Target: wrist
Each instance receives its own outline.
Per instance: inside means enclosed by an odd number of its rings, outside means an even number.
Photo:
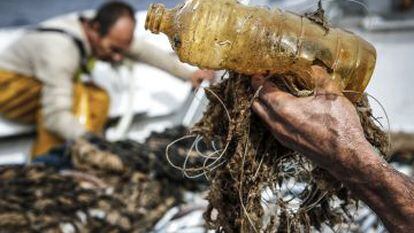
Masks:
[[[347,148],[342,149],[338,156],[340,156],[342,161],[338,163],[333,174],[337,179],[345,183],[368,183],[372,182],[378,172],[378,168],[382,167],[387,166],[386,163],[378,154],[368,141],[364,139],[357,143],[348,145]]]

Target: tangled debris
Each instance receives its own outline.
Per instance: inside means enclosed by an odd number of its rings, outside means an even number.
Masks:
[[[208,164],[223,162],[223,165],[205,172],[211,182],[208,199],[209,207],[204,216],[209,227],[220,232],[309,232],[313,230],[321,230],[325,227],[338,230],[339,228],[351,223],[352,219],[347,210],[356,204],[346,189],[325,171],[315,166],[302,155],[283,146],[275,139],[256,116],[251,112],[251,105],[255,94],[250,85],[250,78],[241,74],[231,73],[229,78],[207,90],[207,96],[210,102],[202,120],[192,129],[192,133],[202,135],[205,142],[216,141],[223,149],[210,157],[204,156],[206,160],[203,169],[211,168]],[[374,122],[367,98],[365,97],[355,105],[364,128],[366,138],[384,155],[387,148],[386,135]],[[291,92],[292,88],[288,82],[275,82],[281,89]],[[277,81],[284,77],[277,77]]]
[[[4,232],[61,232],[65,229],[70,229],[73,231],[85,232],[85,230],[92,232],[102,231],[109,232],[119,232],[130,228],[132,215],[123,210],[124,203],[100,190],[83,188],[74,177],[62,175],[54,169],[49,167],[32,165],[28,167],[19,166],[17,167],[5,167],[0,170],[0,187],[2,191],[0,194],[0,229]]]
[[[184,133],[186,129],[182,127],[167,130],[164,134],[153,133],[144,145],[130,140],[111,143],[100,138],[92,137],[75,142],[69,150],[75,170],[60,170],[40,165],[0,167],[0,227],[0,232],[149,232],[157,221],[172,207],[182,202],[182,193],[187,190],[200,191],[205,189],[205,180],[192,180],[184,179],[181,173],[171,169],[164,157],[164,149],[171,140]],[[184,158],[179,152],[182,146],[188,145],[175,145],[172,156],[175,160],[180,161]]]
[[[119,172],[128,174],[135,171],[139,171],[157,179],[166,179],[176,185],[185,187],[191,190],[199,190],[204,188],[207,184],[207,180],[202,177],[195,179],[186,179],[181,172],[170,166],[170,161],[165,156],[165,148],[170,142],[179,136],[184,135],[188,132],[187,128],[180,126],[168,129],[161,133],[153,132],[143,144],[130,140],[119,141],[114,143],[109,142],[99,137],[90,137],[88,141],[80,140],[72,147],[72,154],[75,164],[78,169],[85,167],[84,170],[97,170],[93,168],[98,167],[109,172]],[[169,159],[178,164],[182,164],[186,158],[186,148],[191,146],[190,142],[182,142],[173,145],[170,149],[172,155]],[[195,156],[191,156],[189,163],[195,165],[201,165],[203,160]],[[203,147],[202,151],[207,151]]]

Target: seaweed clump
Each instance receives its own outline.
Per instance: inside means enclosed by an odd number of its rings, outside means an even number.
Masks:
[[[257,116],[252,113],[251,106],[256,94],[250,84],[250,77],[232,72],[228,78],[206,90],[209,105],[202,119],[191,130],[192,134],[201,136],[206,144],[213,143],[222,147],[213,154],[205,157],[204,167],[191,171],[201,171],[210,181],[208,200],[210,205],[204,215],[209,228],[222,232],[310,232],[314,230],[322,231],[326,228],[337,229],[352,225],[352,217],[349,212],[357,203],[346,188],[326,171],[314,165],[303,155],[284,146],[274,138]],[[387,138],[385,134],[375,123],[366,96],[355,104],[365,131],[366,138],[384,155],[387,147]],[[312,91],[300,91],[300,86],[295,85],[289,75],[279,76],[272,79],[279,88],[297,95],[304,93],[311,95]],[[208,166],[212,164],[221,166]]]

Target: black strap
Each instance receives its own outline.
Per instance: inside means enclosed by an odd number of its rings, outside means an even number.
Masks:
[[[35,28],[34,31],[43,32],[53,32],[60,33],[67,36],[72,39],[73,43],[74,42],[78,49],[80,54],[80,67],[82,72],[88,74],[90,74],[90,70],[88,68],[88,59],[85,47],[81,39],[69,32],[62,29],[56,28],[46,28],[38,27],[40,28]]]

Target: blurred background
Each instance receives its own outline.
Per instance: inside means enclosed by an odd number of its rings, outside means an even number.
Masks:
[[[0,27],[10,27],[27,25],[39,23],[44,20],[58,15],[76,11],[79,11],[91,9],[95,9],[107,1],[104,0],[73,0],[69,1],[61,0],[17,0],[13,1],[0,1],[0,9],[1,13],[0,18]],[[149,0],[125,0],[130,4],[138,11],[146,10],[153,1]],[[172,0],[160,0],[159,2],[171,7],[175,6],[180,1]]]
[[[414,87],[414,0],[323,0],[322,4],[330,24],[347,29],[361,36],[373,44],[377,50],[377,62],[374,74],[367,90],[371,94],[370,101],[376,115],[385,129],[390,131],[395,139],[404,134],[402,141],[396,141],[395,145],[402,147],[400,152],[392,152],[400,155],[414,153],[414,96],[412,92]],[[116,70],[104,63],[99,63],[93,73],[95,80],[110,93],[112,103],[110,111],[111,122],[105,136],[112,141],[130,139],[142,142],[153,131],[161,132],[168,127],[183,124],[187,126],[194,122],[200,115],[206,102],[201,93],[195,92],[188,83],[178,80],[164,72],[144,64],[133,65],[133,67]],[[44,20],[64,14],[94,9],[103,4],[105,0],[17,0],[9,1],[1,0],[0,5],[0,51],[23,33],[24,28],[32,26]],[[10,122],[0,117],[0,164],[17,163],[24,163],[28,161],[29,150],[34,137],[34,128]],[[156,36],[144,31],[143,25],[147,8],[151,2],[162,3],[171,8],[182,1],[174,0],[125,0],[135,8],[138,21],[136,36],[142,37],[160,47],[172,52],[166,36]],[[248,5],[258,5],[268,7],[275,7],[299,13],[309,12],[317,9],[317,0],[250,0]],[[394,164],[401,170],[413,176],[413,167],[400,164]],[[371,218],[371,222],[378,221]]]
[[[380,102],[389,116],[389,128],[394,132],[414,132],[414,122],[412,118],[414,114],[414,97],[410,94],[414,83],[412,76],[414,72],[413,60],[414,52],[414,9],[412,0],[326,0],[322,2],[327,17],[331,24],[348,29],[360,35],[376,46],[378,56],[375,72],[371,82],[368,87],[368,92]],[[18,37],[21,28],[36,24],[42,21],[60,15],[94,9],[106,1],[102,0],[74,0],[70,1],[60,0],[17,0],[13,1],[0,1],[0,48],[6,47],[14,38]],[[166,110],[161,113],[152,114],[153,118],[171,114],[185,104],[185,100],[191,97],[189,87],[179,81],[171,79],[171,82],[184,88],[181,94],[158,87],[157,93],[165,93],[157,96],[164,96]],[[317,0],[251,0],[248,4],[270,7],[275,7],[299,13],[317,10]],[[164,36],[155,36],[143,30],[143,21],[145,17],[145,12],[152,0],[126,0],[136,9],[139,21],[136,34],[144,37],[163,48],[169,50],[169,44]],[[112,112],[114,117],[121,117],[125,107],[125,98],[131,90],[127,90],[128,85],[117,84],[115,88],[104,83],[102,84],[111,89],[111,96],[117,104],[113,104]],[[6,138],[18,136],[19,132],[30,132],[30,130],[21,130],[20,125],[10,129],[10,122],[4,123],[0,118],[0,139],[0,156],[3,148],[11,149]],[[388,128],[384,112],[377,102],[372,103],[376,113],[382,120],[383,126]],[[160,107],[154,104],[144,107],[137,103],[136,113],[146,113]],[[151,85],[141,81],[137,85],[143,84],[135,91],[140,99],[143,93],[137,90],[141,89],[145,92],[151,92]],[[104,64],[97,68],[96,72],[98,76],[109,76]],[[158,0],[169,7],[173,7],[181,1],[175,0]],[[133,124],[128,124],[129,136],[134,135]],[[145,66],[140,72],[159,72]],[[137,130],[141,130],[146,127],[140,125]],[[130,79],[126,77],[124,84],[128,83]],[[18,138],[24,141],[22,145],[26,144],[26,139]],[[173,94],[177,98],[167,98]],[[179,115],[182,116],[184,110],[182,108]],[[165,74],[166,79],[172,78]],[[25,145],[23,152],[28,149]],[[123,76],[132,76],[129,73]],[[174,103],[168,103],[172,99]],[[123,132],[124,137],[127,132]],[[16,138],[12,138],[14,143]],[[7,141],[4,146],[2,144]]]

